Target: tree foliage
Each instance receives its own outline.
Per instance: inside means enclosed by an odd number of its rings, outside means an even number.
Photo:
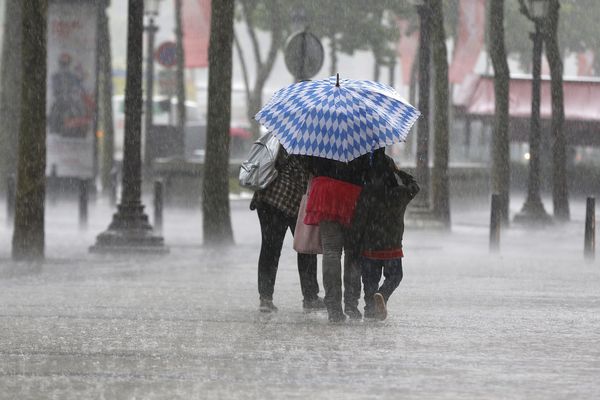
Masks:
[[[374,54],[376,68],[383,65],[388,65],[395,61],[394,45],[398,37],[398,32],[393,13],[414,13],[414,9],[403,2],[388,0],[380,0],[369,3],[359,0],[237,0],[236,19],[243,21],[251,43],[250,51],[243,49],[237,37],[241,32],[236,32],[236,51],[239,57],[246,89],[247,105],[247,116],[251,122],[262,105],[262,92],[279,53],[283,48],[286,40],[300,25],[304,25],[317,36],[328,40],[331,64],[330,74],[337,72],[337,54],[341,52],[351,54],[358,50],[368,50]],[[267,48],[262,48],[257,35],[258,30],[269,32],[270,42]],[[255,76],[250,76],[248,65],[253,61],[255,66]],[[259,126],[253,121],[253,132],[258,136]]]
[[[590,50],[596,54],[594,65],[597,74],[600,69],[600,34],[600,26],[597,22],[600,18],[600,6],[597,0],[559,0],[560,10],[560,24],[558,28],[558,45],[564,58],[568,53]],[[517,59],[525,70],[530,70],[531,63],[532,45],[531,41],[527,39],[529,32],[533,30],[533,23],[521,11],[521,1],[508,1],[506,8],[506,25],[511,28],[506,30],[506,41],[508,54]]]

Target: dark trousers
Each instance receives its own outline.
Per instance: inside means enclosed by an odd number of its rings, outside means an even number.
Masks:
[[[393,292],[399,285],[403,277],[402,262],[401,258],[389,260],[376,260],[364,258],[361,258],[362,272],[362,278],[364,290],[365,309],[373,308],[373,297],[375,293],[380,293],[384,298],[386,303]],[[379,285],[382,276],[382,272],[385,279],[383,283],[380,287]]]
[[[272,300],[280,256],[286,232],[288,228],[294,233],[296,222],[296,218],[290,217],[276,208],[266,204],[260,204],[257,208],[258,217],[260,222],[262,239],[261,248],[258,265],[258,290],[261,299]],[[318,295],[319,289],[317,278],[317,259],[316,255],[298,253],[298,262],[297,260],[301,288],[304,299],[309,300],[315,299]]]

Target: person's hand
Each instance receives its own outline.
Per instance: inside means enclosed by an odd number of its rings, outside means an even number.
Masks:
[[[420,189],[419,185],[415,182],[412,182],[408,184],[407,187],[412,197],[415,197],[418,193],[420,190]]]

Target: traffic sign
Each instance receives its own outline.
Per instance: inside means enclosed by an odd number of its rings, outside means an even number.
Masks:
[[[156,61],[161,65],[165,67],[172,67],[176,65],[177,61],[177,44],[171,41],[167,41],[162,43],[157,49],[154,56]]]
[[[324,49],[319,39],[312,33],[306,31],[302,31],[292,35],[287,42],[285,49],[285,62],[288,69],[297,80],[302,80],[309,79],[316,75],[322,67],[324,58]]]

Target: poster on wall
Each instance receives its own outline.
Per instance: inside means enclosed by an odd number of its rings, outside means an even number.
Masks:
[[[48,62],[47,89],[47,174],[62,177],[93,178],[95,174],[95,145],[96,111],[97,17],[97,5],[93,2],[70,2],[52,1],[48,7]]]

